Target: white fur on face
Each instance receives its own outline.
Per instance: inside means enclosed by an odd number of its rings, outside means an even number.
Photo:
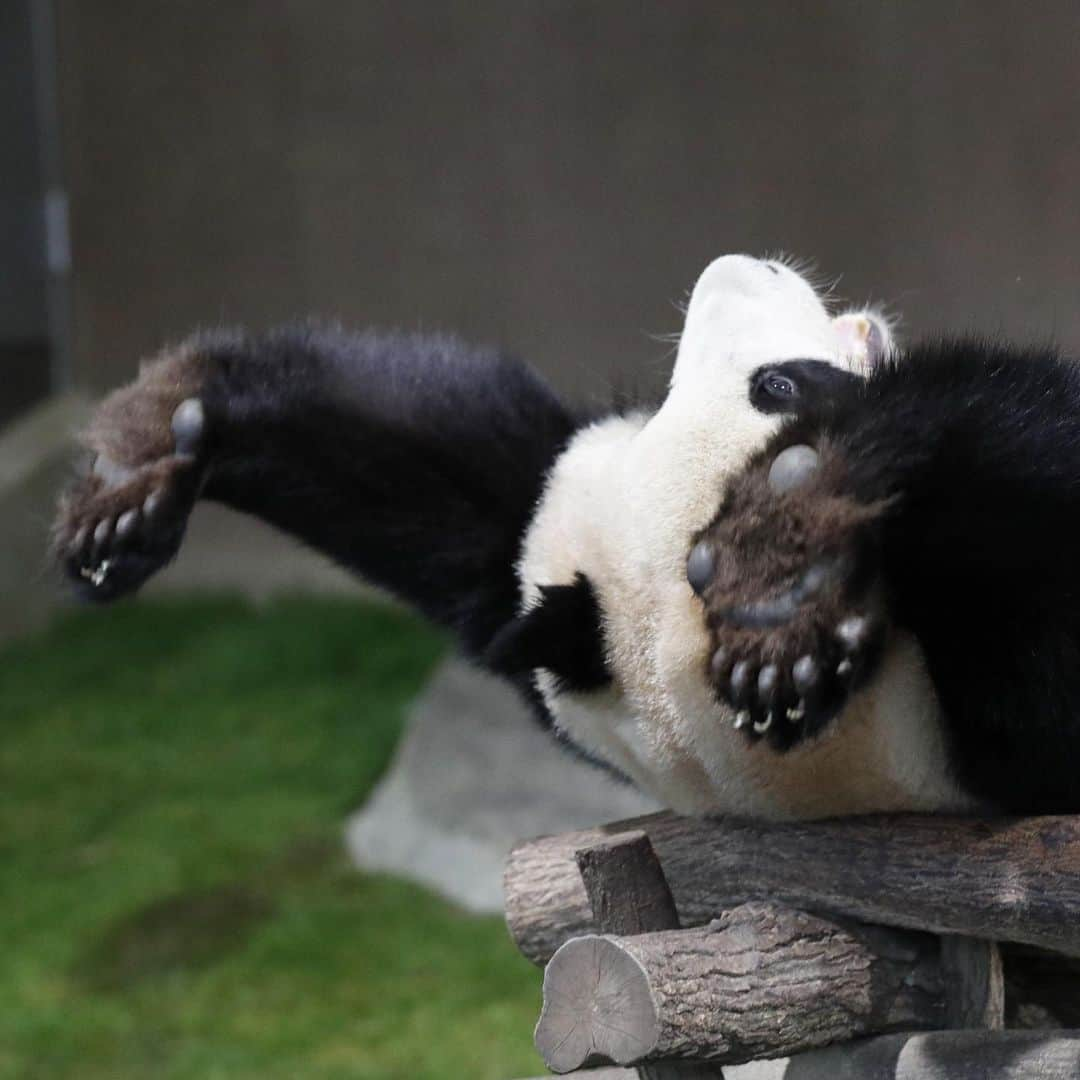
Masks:
[[[857,371],[866,369],[871,324],[888,336],[888,325],[857,312],[833,319],[809,282],[785,264],[735,255],[718,258],[703,272],[691,295],[668,396],[656,414],[602,420],[579,433],[555,465],[524,545],[519,571],[525,606],[536,601],[538,585],[570,583],[578,571],[588,575],[597,592],[604,618],[605,647],[615,684],[600,694],[558,693],[548,675],[538,672],[538,684],[557,724],[577,743],[615,766],[655,796],[682,812],[794,817],[895,809],[959,808],[964,803],[946,771],[936,700],[914,642],[898,642],[872,687],[858,695],[827,735],[781,756],[761,742],[752,747],[732,728],[732,711],[717,702],[705,678],[708,644],[701,605],[685,579],[690,539],[716,515],[726,481],[781,423],[749,405],[749,378],[762,364],[792,359],[819,359]]]

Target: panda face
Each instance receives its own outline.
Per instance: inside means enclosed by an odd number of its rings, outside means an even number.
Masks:
[[[891,348],[887,325],[861,311],[833,318],[809,282],[784,263],[727,255],[708,266],[692,292],[667,399],[655,413],[605,419],[580,432],[555,464],[524,544],[519,569],[524,605],[535,602],[539,586],[571,581],[581,572],[593,583],[601,608],[606,658],[614,679],[609,689],[589,694],[562,692],[547,672],[537,672],[537,682],[557,726],[589,753],[604,759],[674,809],[690,813],[745,813],[768,817],[807,817],[864,810],[961,806],[962,800],[941,765],[945,758],[936,702],[915,643],[895,641],[875,684],[853,700],[842,721],[844,739],[824,738],[783,756],[761,746],[750,747],[732,731],[730,711],[716,700],[705,678],[708,647],[701,607],[686,579],[686,562],[693,536],[715,516],[727,480],[779,425],[798,394],[827,394],[837,381],[854,379]]]

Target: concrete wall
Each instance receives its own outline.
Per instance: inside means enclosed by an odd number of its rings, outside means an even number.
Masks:
[[[227,321],[261,325],[310,311],[354,321],[445,328],[515,346],[571,392],[602,392],[610,382],[661,386],[668,371],[667,347],[650,336],[678,328],[677,303],[704,264],[719,251],[780,249],[813,256],[849,298],[887,297],[906,313],[911,331],[973,327],[1080,344],[1080,224],[1074,189],[1080,181],[1080,5],[1057,0],[1029,6],[986,0],[931,5],[824,0],[812,5],[704,0],[631,5],[627,0],[200,0],[148,4],[134,0],[59,0],[62,122],[73,209],[75,358],[80,383],[97,391],[130,375],[140,355],[197,324]],[[183,556],[158,587],[232,584],[259,593],[282,584],[340,588],[344,575],[258,526],[211,507],[196,517]],[[45,526],[67,454],[54,437],[33,480],[0,499],[0,632],[38,620],[61,594],[44,570]]]
[[[30,5],[26,0],[8,0],[0,6],[0,359],[3,348],[13,342],[23,344],[48,340],[42,205],[32,59]],[[17,373],[4,371],[13,378]]]
[[[611,381],[661,383],[666,350],[649,337],[678,327],[676,303],[709,257],[728,250],[785,250],[814,257],[846,297],[892,299],[915,331],[967,327],[1080,341],[1077,185],[1080,180],[1080,5],[1058,0],[1022,8],[999,0],[912,5],[829,0],[811,5],[703,0],[636,5],[620,0],[247,0],[146,4],[136,0],[60,0],[63,123],[73,199],[76,357],[81,381],[100,388],[129,374],[139,354],[201,322],[263,323],[314,311],[355,322],[448,328],[513,345],[569,388],[597,390]]]

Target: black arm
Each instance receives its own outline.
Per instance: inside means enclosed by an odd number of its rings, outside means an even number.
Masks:
[[[949,725],[955,770],[969,787],[1014,810],[1080,809],[1080,564],[1080,368],[1048,351],[1022,351],[974,342],[959,342],[919,349],[868,382],[864,403],[827,428],[847,462],[849,488],[859,500],[894,499],[879,523],[880,567],[892,618],[917,636]]]
[[[457,339],[296,328],[258,337],[217,333],[193,338],[144,369],[139,379],[104,402],[86,439],[99,464],[65,496],[55,536],[70,575],[93,599],[109,599],[135,588],[176,553],[191,505],[199,494],[261,517],[406,600],[459,635],[469,652],[481,651],[519,606],[514,567],[522,535],[542,488],[546,471],[579,422],[530,368],[496,351],[466,347]]]

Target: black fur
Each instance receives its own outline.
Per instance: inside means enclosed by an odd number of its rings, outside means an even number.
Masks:
[[[824,403],[809,402],[769,445],[766,457],[796,443],[829,447],[844,469],[833,493],[884,509],[869,526],[875,571],[884,589],[889,619],[918,638],[946,717],[952,768],[966,790],[1009,811],[1080,812],[1080,368],[1049,350],[1020,350],[975,339],[923,345]]]
[[[212,370],[204,392],[212,442],[205,496],[264,518],[408,601],[429,617],[454,631],[469,654],[480,655],[496,632],[514,617],[520,601],[514,566],[548,469],[580,422],[528,367],[496,351],[469,348],[454,338],[290,330],[259,340],[241,340],[209,348]]]
[[[526,675],[538,668],[545,668],[556,677],[561,688],[574,691],[591,691],[601,689],[612,682],[603,648],[603,635],[600,608],[592,585],[584,575],[579,573],[571,585],[546,585],[540,587],[541,601],[500,630],[485,654],[484,661],[496,673],[512,676]]]
[[[62,501],[55,539],[57,553],[78,590],[93,600],[109,600],[135,589],[175,554],[195,498],[201,495],[263,518],[407,601],[454,633],[468,654],[479,658],[497,632],[515,619],[521,600],[514,566],[550,466],[587,415],[567,409],[544,382],[526,365],[495,350],[472,348],[451,337],[345,332],[301,327],[257,337],[222,333],[200,336],[169,350],[132,385],[106,399],[86,440],[100,456],[94,472],[73,484]]]

